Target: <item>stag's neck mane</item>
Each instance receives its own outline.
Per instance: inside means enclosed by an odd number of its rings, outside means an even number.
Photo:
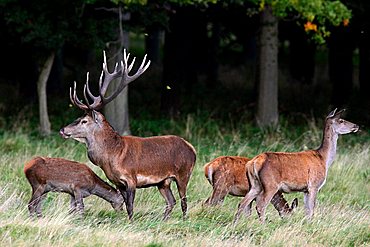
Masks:
[[[321,155],[324,158],[326,166],[326,170],[328,170],[332,163],[335,157],[336,153],[337,145],[338,135],[331,126],[328,122],[326,122],[323,134],[323,137],[322,142],[320,146],[317,150]]]
[[[97,131],[92,132],[87,138],[87,142],[86,142],[88,154],[89,159],[95,164],[102,167],[103,161],[110,160],[117,153],[116,150],[122,150],[124,145],[123,138],[104,120],[102,128]]]

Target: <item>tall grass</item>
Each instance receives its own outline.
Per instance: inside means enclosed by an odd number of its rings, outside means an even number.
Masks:
[[[300,204],[292,216],[281,220],[272,206],[268,206],[266,224],[261,225],[255,212],[247,219],[243,217],[237,225],[232,224],[233,218],[241,198],[227,197],[223,205],[211,208],[202,206],[203,201],[211,194],[211,187],[203,175],[203,164],[220,155],[239,155],[251,157],[266,150],[277,151],[296,151],[318,147],[321,140],[321,121],[309,120],[301,126],[293,126],[284,120],[278,128],[271,130],[260,130],[245,122],[219,122],[209,117],[190,115],[178,121],[133,119],[131,124],[134,134],[144,136],[163,134],[176,134],[185,138],[193,144],[198,153],[197,162],[188,187],[188,199],[189,207],[187,219],[182,220],[180,205],[176,205],[171,218],[165,222],[161,220],[165,204],[156,187],[137,190],[134,209],[134,221],[130,223],[125,212],[116,213],[107,202],[96,197],[92,196],[85,199],[86,214],[82,219],[68,214],[69,196],[65,194],[50,193],[43,205],[44,218],[32,219],[28,217],[27,204],[31,194],[31,189],[23,173],[23,166],[26,161],[37,155],[56,157],[61,157],[86,163],[97,173],[105,179],[103,172],[97,167],[90,163],[86,155],[86,149],[82,144],[69,140],[63,140],[56,133],[46,138],[31,133],[32,129],[26,120],[19,126],[0,130],[0,246],[261,246],[369,246],[370,242],[370,148],[369,133],[365,131],[340,137],[338,145],[338,154],[329,172],[327,182],[318,195],[318,200],[314,218],[309,221],[305,219],[302,195],[297,193],[285,195],[288,201],[297,196]],[[176,186],[172,185],[175,196],[179,202]]]

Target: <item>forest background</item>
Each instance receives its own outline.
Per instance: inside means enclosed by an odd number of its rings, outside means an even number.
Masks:
[[[185,243],[190,246],[207,245],[234,245],[287,244],[291,241],[304,244],[364,245],[369,242],[369,172],[370,72],[370,2],[357,0],[333,1],[316,0],[308,1],[240,1],[192,0],[180,1],[102,1],[88,0],[51,2],[39,0],[30,1],[0,0],[0,44],[2,65],[0,71],[0,121],[1,179],[0,210],[2,214],[0,233],[2,243],[24,245],[34,238],[38,244],[54,245],[105,244],[115,246],[129,239],[139,245],[176,245]],[[140,190],[135,205],[136,223],[128,224],[125,213],[117,215],[107,206],[96,198],[87,200],[88,213],[84,222],[66,216],[67,198],[62,196],[53,196],[45,204],[47,218],[36,223],[28,219],[26,207],[30,190],[22,172],[24,162],[37,155],[65,157],[87,163],[100,175],[105,177],[101,170],[89,163],[84,145],[64,140],[57,134],[61,128],[83,114],[69,102],[69,88],[76,80],[80,97],[86,78],[86,72],[90,72],[90,85],[96,90],[101,70],[103,49],[107,52],[110,66],[121,59],[123,47],[127,49],[139,65],[145,53],[152,62],[149,69],[114,101],[104,109],[105,116],[119,133],[146,136],[168,134],[180,135],[190,141],[197,149],[198,157],[189,190],[191,204],[189,221],[182,222],[177,204],[173,218],[165,225],[159,220],[164,204],[157,191],[150,189]],[[262,227],[255,216],[235,227],[230,224],[240,198],[229,198],[223,207],[208,210],[201,206],[211,189],[204,177],[202,168],[205,163],[220,155],[240,155],[252,157],[263,151],[297,151],[320,146],[323,119],[333,108],[347,108],[345,119],[360,124],[361,132],[340,138],[337,160],[321,195],[317,218],[312,222],[304,222],[303,201],[301,196],[299,211],[289,220],[279,220],[271,208],[272,223]],[[98,237],[90,239],[91,234],[108,237],[105,243]],[[287,195],[289,200],[298,195]]]

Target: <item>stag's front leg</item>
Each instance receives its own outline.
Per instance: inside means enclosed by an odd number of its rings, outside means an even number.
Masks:
[[[132,220],[133,212],[134,200],[135,198],[136,188],[132,188],[128,187],[126,191],[127,199],[126,208],[130,222]]]
[[[304,201],[306,213],[306,217],[309,219],[311,219],[313,217],[315,204],[316,204],[316,200],[317,192],[319,192],[315,189],[310,189],[308,192],[304,193]]]
[[[136,190],[136,185],[134,181],[132,180],[122,180],[122,183],[118,185],[117,186],[122,195],[126,206],[126,210],[128,214],[128,217],[130,221],[132,220],[133,212],[133,208]]]

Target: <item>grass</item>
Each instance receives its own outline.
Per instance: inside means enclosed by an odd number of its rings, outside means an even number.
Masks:
[[[69,195],[50,192],[43,206],[44,217],[40,219],[32,219],[28,217],[27,204],[31,193],[31,189],[23,173],[23,166],[26,161],[37,155],[61,157],[86,163],[97,173],[105,179],[103,172],[88,160],[85,146],[72,140],[64,140],[57,135],[56,131],[49,137],[41,137],[35,134],[34,128],[27,119],[16,126],[9,126],[0,130],[0,229],[0,246],[174,246],[370,246],[370,140],[368,131],[339,137],[337,156],[329,172],[327,182],[318,195],[318,200],[314,218],[309,221],[304,218],[303,197],[301,193],[290,194],[285,196],[289,201],[298,196],[300,206],[290,218],[281,219],[271,205],[267,210],[267,223],[263,225],[259,223],[255,210],[250,218],[242,218],[236,226],[231,223],[241,198],[227,197],[224,204],[213,208],[203,207],[202,202],[211,194],[211,187],[203,176],[203,164],[220,155],[241,155],[251,157],[263,151],[295,151],[318,147],[320,143],[322,121],[311,119],[299,126],[291,126],[288,120],[282,120],[280,126],[273,130],[259,130],[249,123],[228,121],[220,122],[202,115],[189,115],[183,119],[169,121],[161,119],[131,119],[131,127],[135,135],[144,136],[163,134],[177,134],[189,140],[198,151],[197,162],[188,187],[188,219],[182,220],[179,202],[175,208],[171,218],[165,222],[161,220],[164,209],[164,201],[155,187],[137,190],[134,209],[134,221],[129,223],[126,212],[116,213],[107,202],[92,195],[85,199],[86,214],[83,219],[68,214]],[[174,184],[173,190],[178,203],[179,198]]]

